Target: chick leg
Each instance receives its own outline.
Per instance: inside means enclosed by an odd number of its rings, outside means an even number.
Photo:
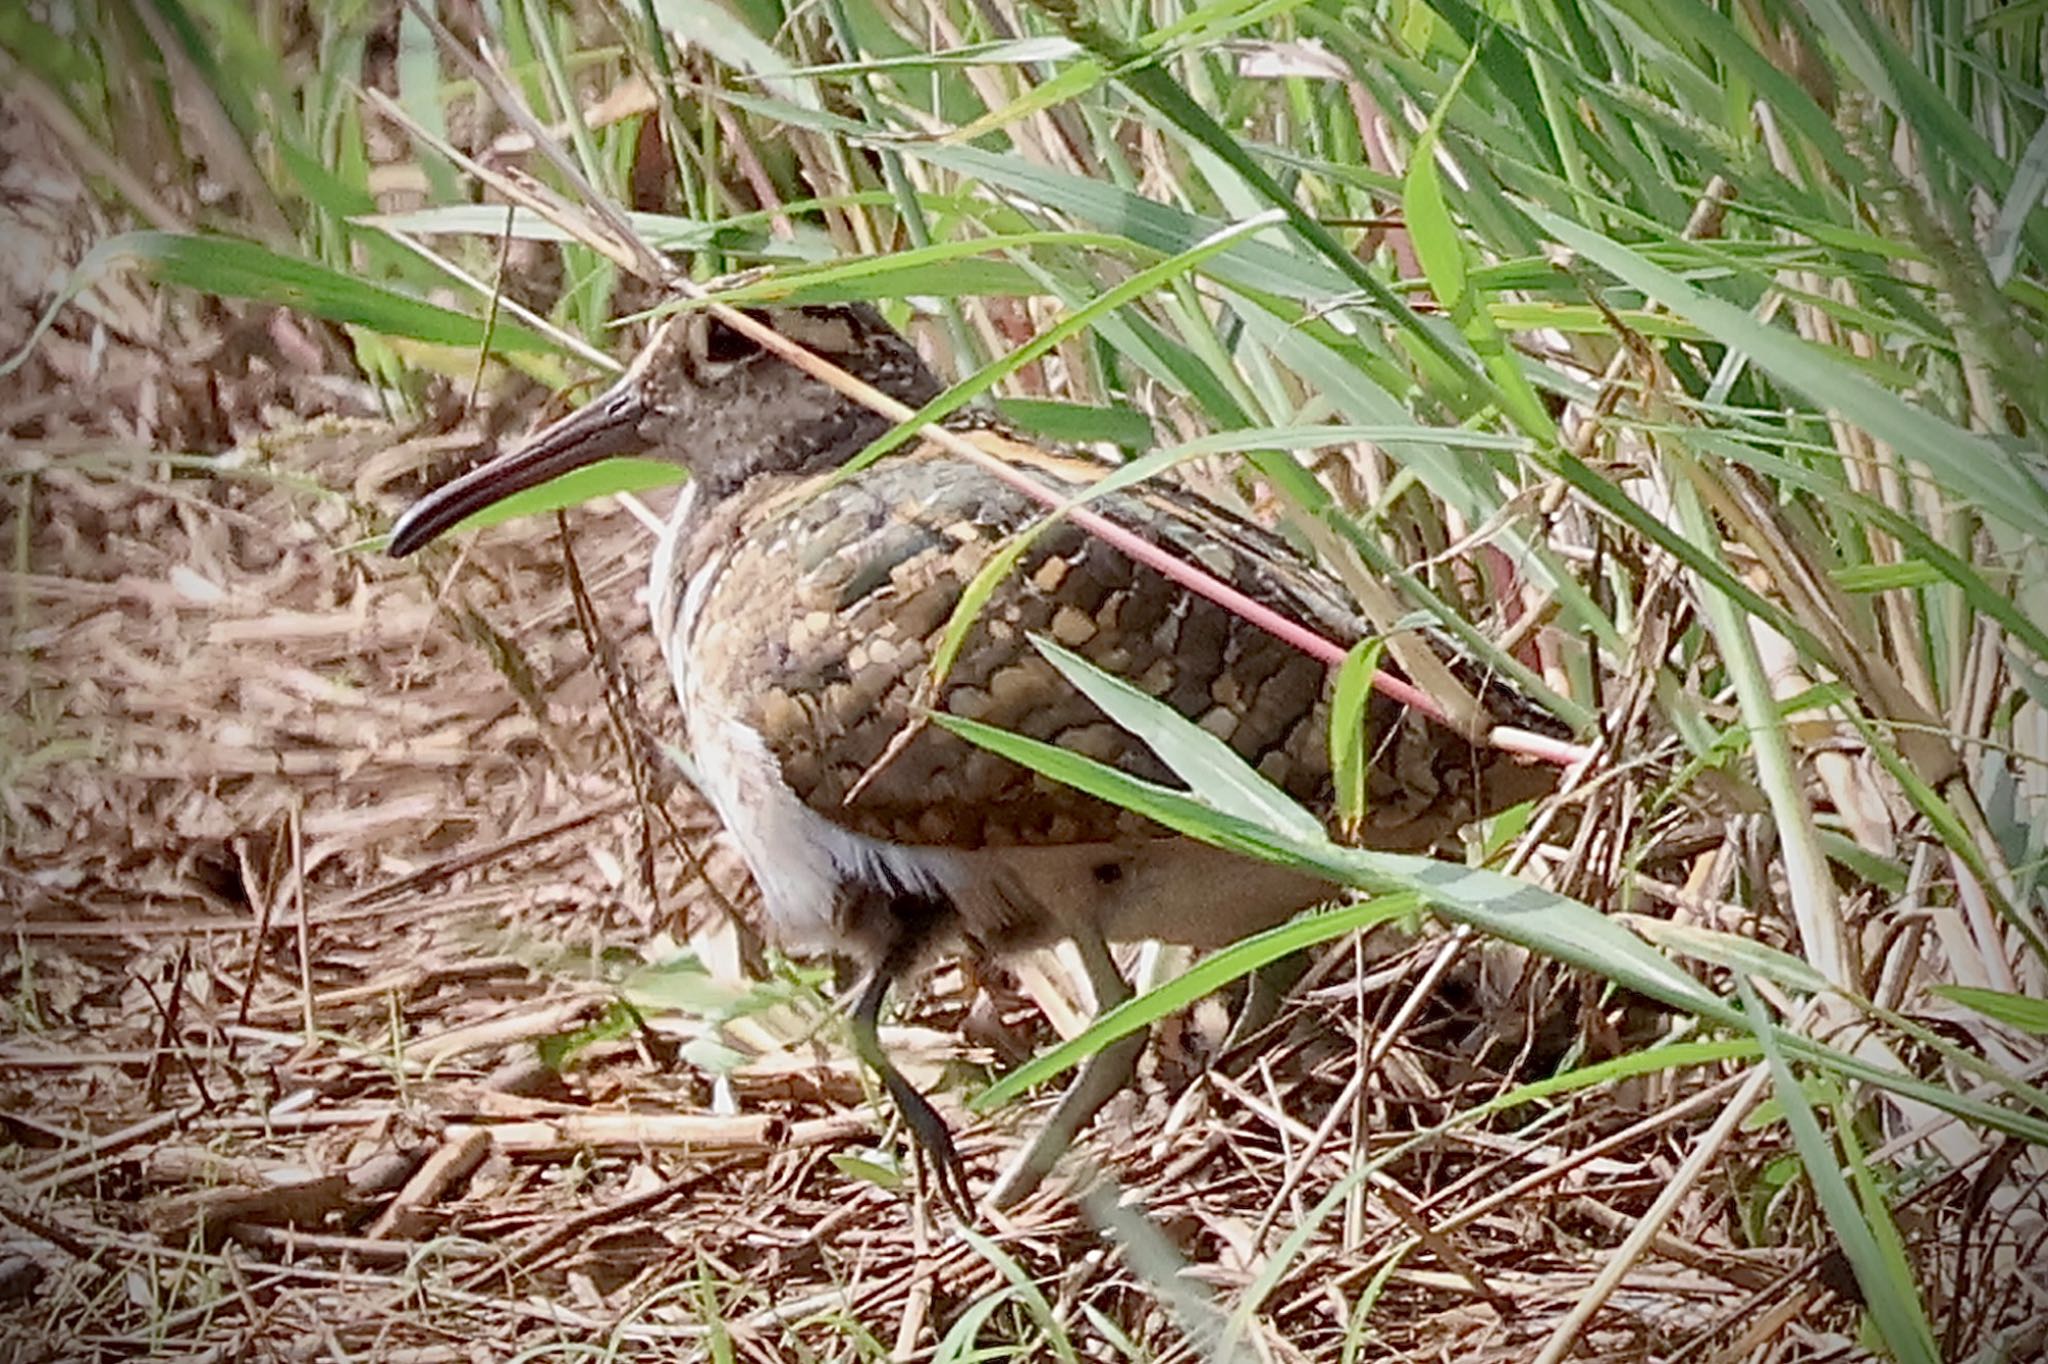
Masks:
[[[1094,1115],[1134,1078],[1138,1059],[1148,1039],[1148,1031],[1141,1030],[1118,1039],[1088,1059],[1037,1133],[988,1194],[991,1206],[1001,1211],[1015,1206],[1036,1189]],[[1116,966],[1104,939],[1092,933],[1075,937],[1095,996],[1097,1017],[1133,996],[1133,991]]]

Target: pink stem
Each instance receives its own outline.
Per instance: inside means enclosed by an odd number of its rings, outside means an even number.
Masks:
[[[1243,618],[1300,651],[1334,668],[1348,657],[1344,648],[1098,513],[1070,506],[1066,512],[1075,522],[1132,558]],[[1590,748],[1499,724],[1484,737],[1489,746],[1565,766],[1589,759]],[[1013,488],[1050,507],[1063,507],[1064,500],[1020,469],[981,449],[965,446],[958,453],[969,453],[987,471]],[[1372,678],[1374,688],[1446,726],[1450,723],[1435,699],[1408,682],[1381,669]]]

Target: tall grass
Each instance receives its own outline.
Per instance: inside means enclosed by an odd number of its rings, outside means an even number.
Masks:
[[[1891,1206],[1980,1163],[2000,1133],[2033,1146],[2020,1165],[2039,1177],[2048,1099],[2038,1085],[2048,1027],[2048,382],[2048,142],[2043,5],[1763,0],[1217,0],[1216,4],[870,0],[488,4],[484,31],[449,35],[419,7],[86,0],[71,44],[32,6],[0,18],[17,88],[69,116],[69,144],[134,232],[101,244],[76,284],[137,268],[166,285],[301,309],[338,327],[360,369],[401,408],[436,374],[473,375],[481,350],[557,386],[592,374],[613,320],[657,303],[664,276],[776,267],[740,297],[875,298],[1031,430],[1181,460],[1221,452],[1384,618],[1425,610],[1493,651],[1601,754],[1575,799],[1572,842],[1525,853],[1528,881],[1357,853],[1220,805],[1137,788],[1052,754],[1020,752],[1194,832],[1419,902],[1655,997],[1769,1075],[1770,1107],[1822,1214],[1807,1235],[1846,1254],[1887,1355],[1934,1360],[1938,1254],[1902,1231]],[[1686,888],[1653,874],[1675,829],[1703,820],[1748,833],[1692,856]],[[544,245],[559,285],[501,298],[506,237]],[[1092,325],[1035,354],[1023,343],[1141,275]],[[1215,245],[1222,229],[1273,209],[1275,224]],[[1195,791],[1223,778],[1187,757]]]

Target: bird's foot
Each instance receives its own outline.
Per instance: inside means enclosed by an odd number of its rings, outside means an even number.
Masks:
[[[940,1200],[964,1222],[973,1220],[974,1203],[968,1185],[965,1168],[947,1123],[926,1098],[885,1058],[875,1069],[911,1134],[917,1147],[928,1162]]]

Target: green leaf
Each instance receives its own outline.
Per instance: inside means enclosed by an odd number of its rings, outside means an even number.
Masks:
[[[972,1099],[969,1105],[974,1112],[989,1112],[1090,1057],[1118,1039],[1145,1028],[1269,964],[1304,949],[1415,914],[1420,907],[1420,899],[1412,894],[1383,896],[1373,900],[1304,915],[1244,939],[1219,952],[1208,954],[1183,974],[1105,1012],[1084,1031],[1032,1059]]]
[[[719,298],[736,306],[749,301],[784,303],[848,301],[917,295],[947,297],[992,292],[1029,295],[1040,291],[1031,273],[1007,261],[987,258],[1061,247],[1090,251],[1120,251],[1133,254],[1129,241],[1105,234],[1048,230],[977,236],[872,256],[859,256],[806,268],[780,270],[720,292]]]
[[[578,1052],[598,1043],[615,1040],[632,1035],[638,1028],[639,1020],[631,1007],[622,1001],[614,1001],[599,1019],[576,1029],[542,1038],[535,1043],[538,1058],[549,1070],[561,1072]]]
[[[730,66],[751,74],[781,99],[803,108],[817,108],[820,102],[813,82],[796,74],[796,67],[716,0],[648,0],[658,21],[692,46],[698,47]]]
[[[973,142],[1018,121],[1040,113],[1055,105],[1080,98],[1100,84],[1106,75],[1100,64],[1089,59],[1068,64],[1049,80],[1027,84],[1023,94],[1003,107],[992,110],[949,135],[958,142]]]
[[[1049,516],[1032,523],[1013,534],[990,556],[964,588],[937,642],[921,688],[924,694],[935,695],[949,673],[969,633],[997,588],[1013,571],[1023,555],[1041,535],[1057,523],[1057,518]]]
[[[1412,154],[1403,193],[1404,215],[1430,287],[1497,385],[1497,397],[1506,412],[1522,430],[1543,440],[1555,439],[1555,426],[1490,314],[1468,287],[1468,249],[1453,220],[1437,163],[1440,124],[1474,67],[1476,52],[1467,58]]]
[[[838,260],[839,252],[827,233],[799,217],[794,223],[795,237],[787,241],[768,232],[775,217],[827,209],[858,208],[873,202],[889,202],[886,193],[868,192],[808,199],[782,205],[777,214],[766,211],[733,215],[710,221],[681,216],[640,211],[623,213],[633,232],[652,248],[665,251],[724,249],[762,259],[822,263]],[[465,235],[484,238],[563,243],[577,241],[576,236],[529,208],[492,205],[446,204],[413,210],[388,213],[357,212],[349,219],[355,225],[403,236]]]
[[[1453,312],[1465,302],[1467,286],[1465,252],[1443,194],[1433,138],[1423,138],[1415,147],[1403,192],[1404,221],[1432,291],[1447,312]]]
[[[906,1183],[902,1171],[893,1164],[835,1151],[828,1158],[834,1167],[845,1175],[893,1193],[900,1192]]]
[[[1067,444],[1110,443],[1127,450],[1150,448],[1156,436],[1151,421],[1144,413],[1127,407],[1100,406],[1035,398],[995,397],[992,402],[999,416],[1012,426]]]
[[[1936,985],[1931,987],[1931,992],[1983,1015],[2033,1035],[2048,1035],[2048,1000],[1985,988],[1954,985]]]
[[[1053,37],[1031,37],[969,44],[943,51],[918,50],[895,56],[868,56],[859,61],[816,64],[792,69],[790,74],[807,77],[877,73],[901,69],[924,72],[936,68],[983,66],[1028,65],[1065,59],[1077,55],[1081,49],[1068,39]]]
[[[1413,893],[1441,914],[1566,962],[1591,969],[1636,991],[1709,1017],[1735,1023],[1736,1010],[1633,934],[1588,905],[1530,883],[1495,873],[1419,857],[1339,847],[1318,832],[1313,840],[1300,839],[1187,794],[1146,782],[1057,746],[956,717],[935,714],[935,723],[1048,776],[1143,814],[1176,832],[1378,895]],[[1136,702],[1156,709],[1147,726],[1167,730],[1176,725],[1207,734],[1162,703],[1133,692]]]
[[[1751,938],[1690,923],[1644,917],[1632,919],[1633,926],[1651,942],[1728,970],[1750,974],[1807,994],[1818,994],[1830,989],[1827,980],[1805,960]]]
[[[1875,563],[1840,567],[1830,571],[1830,576],[1844,591],[1864,593],[1927,587],[1945,583],[1947,578],[1938,567],[1923,559],[1907,559],[1894,563]]]
[[[1823,1132],[1784,1050],[1784,1036],[1771,1022],[1747,977],[1736,976],[1744,1007],[1772,1072],[1775,1093],[1814,1192],[1861,1289],[1862,1298],[1894,1359],[1903,1364],[1937,1364],[1939,1357],[1912,1274],[1899,1272],[1903,1262],[1884,1248],[1885,1237],[1872,1223],[1883,1222],[1895,1247],[1898,1238],[1883,1203],[1874,1197],[1859,1205],[1834,1146]]]
[[[1903,896],[1910,881],[1907,871],[1898,861],[1885,858],[1864,848],[1852,839],[1833,830],[1824,829],[1819,831],[1820,844],[1827,857],[1860,879],[1893,896]]]
[[[1362,640],[1350,650],[1337,673],[1330,710],[1329,747],[1340,826],[1348,833],[1356,831],[1366,819],[1372,743],[1366,728],[1373,681],[1385,644],[1384,637],[1374,636]]]
[[[750,1054],[725,1044],[709,1034],[692,1038],[679,1050],[678,1059],[685,1064],[710,1075],[725,1075],[736,1071],[753,1059]]]
[[[1097,704],[1109,717],[1146,743],[1163,763],[1192,788],[1197,799],[1246,822],[1304,840],[1319,840],[1325,831],[1318,820],[1268,782],[1223,740],[1185,719],[1168,706],[1045,637],[1033,635],[1032,643],[1070,683]]]
[[[2019,162],[2002,208],[1985,244],[1985,254],[1993,283],[2001,289],[2012,279],[2026,225],[2032,216],[2041,209],[2044,194],[2048,194],[2048,120],[2038,126]]]
[[[97,245],[81,262],[23,350],[0,368],[0,374],[11,372],[29,352],[60,307],[107,272],[122,267],[138,267],[159,283],[197,289],[217,296],[248,299],[287,306],[331,321],[430,344],[476,349],[486,346],[498,353],[553,354],[557,349],[551,341],[518,323],[502,317],[489,329],[483,320],[402,295],[346,273],[237,239],[157,231],[136,231],[111,238]]]

